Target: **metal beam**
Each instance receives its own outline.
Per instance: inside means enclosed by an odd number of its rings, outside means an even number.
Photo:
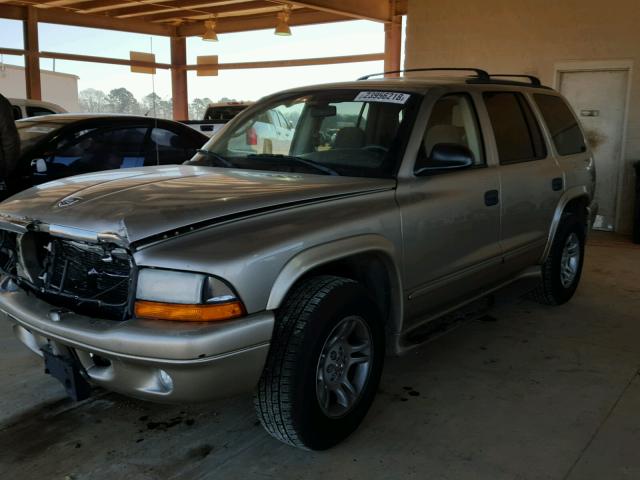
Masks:
[[[34,7],[28,7],[23,31],[24,35],[24,46],[26,51],[25,58],[25,71],[26,95],[28,99],[38,100],[42,100],[42,96],[39,58],[38,54],[39,50],[38,33],[38,21],[37,12]]]
[[[172,37],[170,41],[171,45],[171,59],[172,67],[171,71],[172,83],[173,113],[174,120],[189,120],[188,103],[188,87],[186,67],[187,55],[186,42],[186,38],[182,37]]]
[[[37,53],[37,56],[41,58],[46,58],[64,60],[84,62],[116,65],[129,66],[135,66],[159,69],[170,69],[173,67],[169,64],[143,61],[137,60],[123,59],[107,57],[82,55],[56,52],[44,51]]]
[[[384,53],[376,53],[372,54],[366,54],[341,56],[283,60],[249,62],[221,63],[216,66],[219,70],[233,70],[250,69],[291,67],[318,65],[326,65],[361,62],[380,61],[384,59]],[[192,71],[203,67],[198,65],[188,65],[184,69]]]

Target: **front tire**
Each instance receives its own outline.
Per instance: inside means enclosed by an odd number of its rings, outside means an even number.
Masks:
[[[573,214],[568,214],[563,217],[556,233],[548,258],[542,266],[542,279],[539,285],[531,294],[532,298],[540,303],[551,305],[562,305],[571,299],[577,289],[581,276],[584,259],[584,250],[586,233],[584,224],[579,217]]]
[[[279,440],[296,447],[313,450],[324,450],[340,442],[355,430],[364,418],[374,398],[380,378],[384,357],[384,330],[379,311],[365,289],[356,281],[334,276],[318,276],[304,281],[296,287],[277,314],[271,347],[263,373],[254,396],[254,404],[261,423],[270,434]]]

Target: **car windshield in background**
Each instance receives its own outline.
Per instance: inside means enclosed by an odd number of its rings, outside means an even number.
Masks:
[[[207,144],[188,164],[251,169],[362,177],[391,177],[395,175],[398,162],[402,154],[420,95],[400,92],[390,92],[355,90],[319,92],[293,96],[257,106],[241,116],[222,134]]]
[[[247,105],[226,105],[228,106],[210,107],[206,110],[204,121],[219,121],[226,122],[231,120],[246,108],[247,108]]]

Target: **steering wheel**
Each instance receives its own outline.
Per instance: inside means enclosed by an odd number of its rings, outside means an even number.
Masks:
[[[388,153],[389,149],[383,146],[379,145],[368,145],[362,148],[364,149],[364,150],[381,153],[381,154],[385,154]]]

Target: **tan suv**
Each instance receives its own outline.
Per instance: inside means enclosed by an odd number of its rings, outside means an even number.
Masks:
[[[562,304],[572,297],[580,279],[586,234],[594,213],[594,165],[577,120],[563,98],[531,77],[519,82],[472,68],[470,77],[374,79],[296,89],[269,96],[239,114],[187,164],[103,172],[63,179],[23,192],[0,204],[0,264],[4,270],[0,303],[20,340],[44,359],[48,372],[60,379],[75,399],[88,395],[90,383],[144,399],[190,403],[253,390],[257,414],[268,432],[284,442],[307,449],[325,449],[339,442],[359,425],[374,398],[386,353],[399,355],[422,343],[444,317],[523,277],[539,279],[534,296],[547,304]],[[236,148],[262,118],[273,113],[291,125],[285,154]]]

